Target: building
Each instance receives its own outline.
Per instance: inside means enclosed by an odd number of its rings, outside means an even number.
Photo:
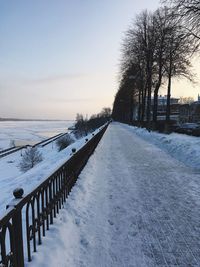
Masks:
[[[158,97],[157,117],[157,120],[165,120],[166,118],[167,97],[166,95],[164,96],[161,95],[159,96]],[[172,97],[171,96],[170,101],[171,119],[174,120],[178,120],[179,118],[179,98]],[[133,101],[133,113],[132,111],[133,116],[132,118],[134,122],[138,120],[139,110],[139,108],[138,100],[136,97]],[[153,113],[154,99],[152,95],[151,100],[151,116],[153,119]],[[144,118],[145,120],[147,119],[145,118]]]
[[[165,120],[166,118],[167,99],[167,95],[164,96],[160,95],[159,97],[158,95],[158,101],[157,116],[157,120]],[[178,121],[179,117],[179,98],[171,97],[170,100],[170,116],[171,120],[175,120]],[[152,106],[152,111],[153,109],[154,99],[152,96],[151,102]]]
[[[198,95],[198,100],[190,104],[186,104],[180,105],[179,110],[179,122],[182,123],[190,122],[195,123],[200,123],[200,95]]]
[[[161,107],[163,106],[164,107],[168,106],[167,105],[167,95],[164,96],[160,95],[158,97],[158,106]],[[170,100],[170,105],[178,104],[179,100],[179,98],[171,97]],[[154,98],[152,96],[151,101],[152,106],[154,102]]]

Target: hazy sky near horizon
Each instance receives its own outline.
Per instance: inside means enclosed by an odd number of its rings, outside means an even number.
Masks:
[[[118,88],[118,81],[117,76],[119,67],[120,49],[123,33],[130,24],[135,15],[144,9],[153,10],[159,6],[159,0],[142,0],[138,1],[134,0],[34,0],[28,1],[24,0],[0,0],[0,34],[1,38],[0,47],[0,117],[40,118],[55,119],[74,119],[77,112],[90,115],[99,112],[103,106],[112,107],[114,96]],[[184,96],[189,95],[196,98],[198,93],[198,85],[194,86],[181,82],[176,85],[175,96]],[[188,86],[191,89],[188,94]]]

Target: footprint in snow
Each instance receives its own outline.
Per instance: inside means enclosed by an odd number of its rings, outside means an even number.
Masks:
[[[83,236],[83,239],[82,237],[80,241],[81,245],[83,245],[84,247],[88,247],[89,243],[87,240],[87,238],[86,240]]]
[[[110,220],[108,220],[108,221],[110,225],[114,225],[114,223]]]
[[[80,218],[76,218],[75,221],[75,223],[78,227],[80,224]]]
[[[129,233],[129,236],[134,237],[138,234],[136,231],[129,231],[128,235]]]

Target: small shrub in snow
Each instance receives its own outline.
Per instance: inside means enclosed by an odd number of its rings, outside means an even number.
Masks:
[[[10,148],[13,147],[15,147],[15,141],[14,140],[10,140]]]
[[[35,146],[31,148],[27,148],[23,154],[22,157],[21,161],[19,165],[21,171],[24,172],[25,172],[32,168],[37,164],[42,161],[42,155]]]
[[[73,144],[73,139],[68,135],[66,135],[62,137],[57,140],[56,144],[58,148],[59,151],[63,150],[65,148],[71,144],[72,142]]]

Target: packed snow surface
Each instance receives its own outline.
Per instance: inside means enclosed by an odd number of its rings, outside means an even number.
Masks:
[[[45,238],[42,246],[38,248],[38,252],[33,254],[33,261],[26,265],[32,267],[52,267],[56,266],[63,267],[123,267],[188,266],[200,266],[200,172],[196,169],[188,167],[158,147],[140,137],[131,129],[123,124],[112,123],[108,128],[101,141],[82,172],[63,209]]]

